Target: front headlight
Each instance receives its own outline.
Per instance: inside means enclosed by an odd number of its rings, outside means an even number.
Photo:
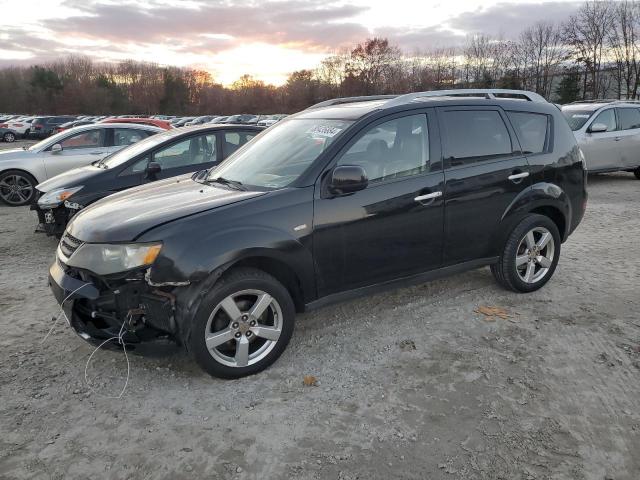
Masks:
[[[162,243],[141,244],[82,244],[65,263],[70,266],[89,270],[99,275],[105,275],[122,272],[139,267],[150,266],[155,260],[160,252]]]
[[[83,188],[83,186],[78,186],[71,188],[61,188],[52,190],[44,194],[37,202],[40,208],[45,209],[51,208],[55,208],[62,204],[64,201]]]

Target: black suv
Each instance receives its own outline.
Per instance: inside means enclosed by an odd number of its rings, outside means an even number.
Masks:
[[[50,270],[50,286],[79,335],[96,343],[117,336],[129,344],[167,335],[184,344],[201,366],[212,375],[230,378],[256,373],[274,362],[284,350],[293,332],[295,312],[376,291],[489,265],[498,283],[518,293],[537,290],[551,278],[558,262],[561,245],[581,222],[586,204],[586,174],[582,155],[560,110],[534,93],[518,91],[474,90],[416,93],[402,96],[341,99],[325,102],[286,119],[262,133],[217,168],[140,187],[111,196],[81,211],[68,225]]]
[[[29,135],[38,138],[45,138],[53,134],[58,126],[76,120],[77,117],[71,116],[50,116],[46,117],[37,117],[33,120],[29,131]]]

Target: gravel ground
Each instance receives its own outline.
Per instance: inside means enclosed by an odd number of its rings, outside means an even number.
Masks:
[[[591,177],[588,212],[581,226],[565,245],[554,278],[540,291],[524,296],[499,289],[487,269],[342,304],[299,316],[291,345],[275,365],[259,375],[235,381],[214,380],[199,370],[179,349],[168,347],[166,356],[130,355],[130,377],[123,398],[114,399],[123,387],[128,369],[122,352],[96,352],[87,370],[95,391],[85,385],[85,366],[93,349],[70,331],[63,319],[43,343],[58,308],[46,284],[46,272],[55,252],[56,240],[32,233],[36,218],[25,208],[0,207],[0,250],[3,265],[0,274],[0,478],[225,479],[275,478],[318,479],[593,479],[636,480],[640,478],[640,272],[638,205],[640,201],[640,184],[630,173]],[[476,313],[478,307],[500,307],[509,315],[503,318]],[[304,386],[304,375],[316,376],[316,386]]]

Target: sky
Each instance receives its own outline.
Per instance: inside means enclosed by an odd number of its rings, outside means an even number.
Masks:
[[[539,21],[563,21],[576,11],[582,2],[567,1],[425,0],[275,0],[136,0],[0,0],[0,66],[33,64],[53,60],[69,54],[84,54],[98,61],[115,61],[131,59],[169,65],[201,68],[208,71],[221,83],[229,84],[245,73],[269,83],[282,84],[291,71],[316,67],[326,56],[375,36],[385,37],[407,52],[462,44],[467,35],[480,32],[504,38],[514,38],[525,27]]]

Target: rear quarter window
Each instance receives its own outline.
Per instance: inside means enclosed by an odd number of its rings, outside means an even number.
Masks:
[[[527,112],[521,112],[509,111],[507,114],[515,130],[520,142],[523,153],[528,154],[544,153],[550,150],[549,146],[550,120],[549,115]]]

